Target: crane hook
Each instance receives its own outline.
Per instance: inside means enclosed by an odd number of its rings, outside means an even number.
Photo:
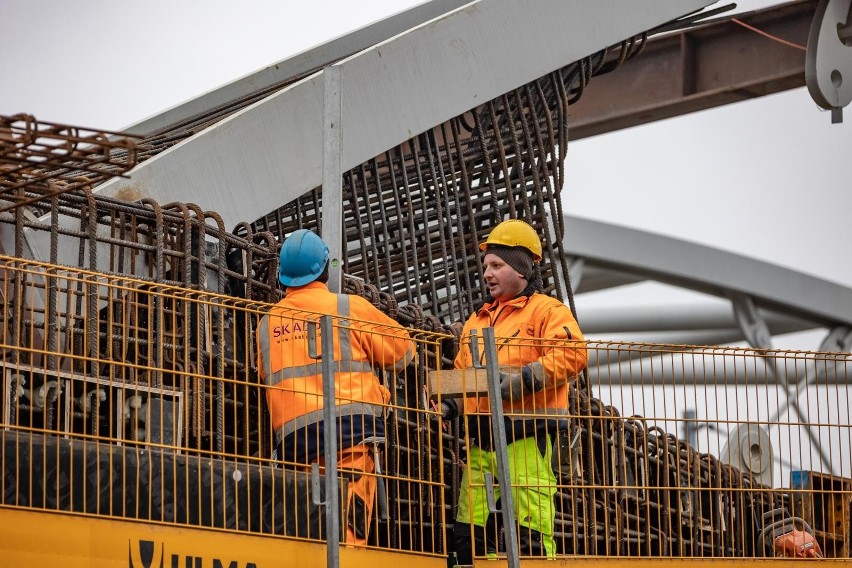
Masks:
[[[821,107],[832,111],[832,124],[842,123],[842,109],[852,101],[852,0],[821,0],[816,10],[809,34],[805,69],[806,85],[813,100]]]

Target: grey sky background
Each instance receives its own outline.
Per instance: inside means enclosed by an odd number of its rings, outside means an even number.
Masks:
[[[852,242],[850,170],[852,163],[852,108],[846,108],[846,123],[831,126],[829,114],[818,108],[804,88],[575,142],[569,149],[563,209],[570,213],[695,241],[789,267],[852,287],[849,246]],[[309,2],[195,0],[131,3],[108,0],[1,0],[0,7],[0,114],[31,113],[39,120],[115,131],[318,44],[418,3],[408,0],[352,2],[325,0]],[[577,306],[657,301],[659,289],[648,285],[621,291],[589,295]],[[775,341],[777,347],[816,348],[819,336],[798,334]],[[738,3],[740,12],[778,3],[752,0]],[[666,301],[693,301],[691,295],[666,293]]]

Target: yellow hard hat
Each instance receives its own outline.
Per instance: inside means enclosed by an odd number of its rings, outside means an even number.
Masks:
[[[525,221],[517,219],[502,221],[493,229],[484,242],[480,243],[479,247],[481,251],[485,251],[489,246],[522,247],[528,250],[533,256],[533,260],[537,263],[541,261],[542,257],[542,249],[541,242],[534,228]]]

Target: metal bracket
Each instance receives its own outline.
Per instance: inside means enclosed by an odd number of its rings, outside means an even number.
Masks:
[[[845,326],[837,326],[832,328],[820,344],[819,351],[828,352],[847,353],[852,351],[852,328]]]
[[[311,463],[311,499],[313,504],[319,506],[326,504],[326,501],[321,499],[320,482],[320,467],[318,463]]]
[[[471,367],[478,369],[483,369],[487,366],[481,362],[479,344],[477,330],[471,330],[469,335],[471,359],[472,361]]]
[[[308,354],[312,359],[321,359],[321,355],[317,348],[317,322],[313,321],[309,321],[307,324],[307,332]]]
[[[731,301],[735,318],[746,339],[751,347],[759,349],[772,349],[772,336],[765,318],[758,312],[751,297],[744,294],[732,294]]]
[[[494,493],[493,481],[493,475],[489,472],[484,474],[484,482],[485,486],[486,498],[488,509],[490,513],[496,513],[501,511],[497,508],[496,501]]]

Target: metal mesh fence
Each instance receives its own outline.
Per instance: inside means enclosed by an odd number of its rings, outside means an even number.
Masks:
[[[323,508],[314,504],[307,464],[287,463],[273,457],[273,435],[266,408],[266,388],[257,378],[253,334],[255,322],[271,305],[214,293],[4,257],[0,271],[4,316],[0,346],[2,373],[2,506],[316,540],[324,539]],[[851,482],[848,356],[840,354],[590,342],[589,391],[571,378],[567,409],[545,440],[533,429],[532,439],[549,447],[554,481],[543,483],[532,475],[515,487],[552,491],[556,556],[751,558],[772,555],[771,531],[805,521],[827,558],[849,558]],[[450,393],[442,376],[459,343],[452,335],[409,329],[418,357],[404,372],[381,374],[390,396],[386,405],[387,439],[374,474],[387,487],[387,516],[372,515],[369,547],[444,556],[448,551],[464,472],[470,465],[473,414],[442,424],[435,406]],[[553,415],[506,410],[506,418],[547,422]],[[466,397],[480,387],[464,387],[455,396]],[[350,481],[344,469],[339,482],[342,492]],[[552,345],[568,354],[577,344]]]

